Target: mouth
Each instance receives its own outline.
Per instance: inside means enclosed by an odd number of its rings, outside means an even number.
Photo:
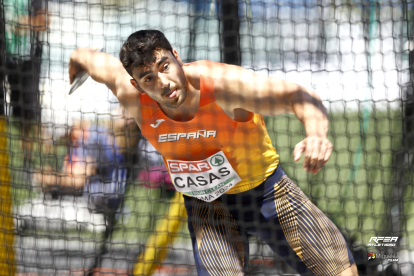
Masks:
[[[165,95],[165,97],[170,98],[168,99],[172,99],[176,97],[177,95],[177,88],[173,89],[172,91]]]

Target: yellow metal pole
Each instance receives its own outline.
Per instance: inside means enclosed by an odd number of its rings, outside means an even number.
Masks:
[[[8,146],[7,123],[6,118],[3,114],[0,118],[0,275],[15,275],[14,250],[13,246],[14,240],[14,236],[12,210],[11,181],[10,182],[9,161]]]
[[[177,191],[172,199],[171,197],[169,208],[168,208],[166,217],[161,220],[157,225],[155,232],[148,239],[143,252],[138,257],[133,270],[133,274],[142,276],[145,275],[152,275],[157,267],[158,264],[162,262],[166,257],[168,252],[168,245],[171,244],[176,236],[175,234],[178,230],[180,225],[180,221],[182,217],[186,217],[186,211],[184,205],[184,200],[182,194]]]

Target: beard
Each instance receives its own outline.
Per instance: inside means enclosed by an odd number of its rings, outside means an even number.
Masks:
[[[160,96],[156,95],[149,95],[153,100],[157,102],[161,105],[171,108],[177,108],[185,101],[187,94],[186,88],[179,91],[177,88],[177,95],[174,99],[170,99],[163,97],[166,95],[170,92],[166,93]]]

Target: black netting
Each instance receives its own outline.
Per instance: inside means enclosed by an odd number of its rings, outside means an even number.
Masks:
[[[334,147],[330,160],[317,175],[307,174],[302,167],[303,160],[293,163],[292,150],[305,136],[304,128],[293,113],[265,118],[268,133],[280,157],[281,167],[315,205],[332,220],[342,233],[355,259],[360,275],[412,275],[414,271],[414,212],[413,167],[414,145],[414,2],[408,1],[236,0],[199,1],[163,0],[142,1],[130,0],[73,1],[37,0],[3,0],[0,4],[0,98],[4,102],[0,107],[0,186],[0,275],[85,275],[97,269],[103,275],[125,275],[139,272],[156,275],[197,275],[186,215],[181,198],[175,191],[162,158],[142,135],[134,120],[105,86],[89,80],[70,96],[67,68],[70,55],[77,47],[93,46],[117,57],[122,44],[131,33],[141,29],[159,29],[164,33],[183,61],[208,60],[239,65],[258,74],[281,78],[313,89],[321,98],[329,114],[329,138]],[[248,275],[297,275],[259,237],[246,235],[250,245]],[[395,246],[372,246],[372,237],[398,237]],[[399,261],[393,262],[379,258],[368,262],[369,252],[399,256]]]

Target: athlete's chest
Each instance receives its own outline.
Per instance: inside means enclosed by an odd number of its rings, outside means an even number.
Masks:
[[[175,158],[182,160],[203,159],[219,151],[224,147],[231,143],[237,123],[231,119],[221,110],[214,106],[210,106],[206,105],[198,110],[197,114],[192,120],[185,122],[179,122],[172,120],[166,116],[163,112],[158,110],[154,112],[151,117],[143,120],[143,125],[142,129],[143,133],[151,143],[164,157]]]

